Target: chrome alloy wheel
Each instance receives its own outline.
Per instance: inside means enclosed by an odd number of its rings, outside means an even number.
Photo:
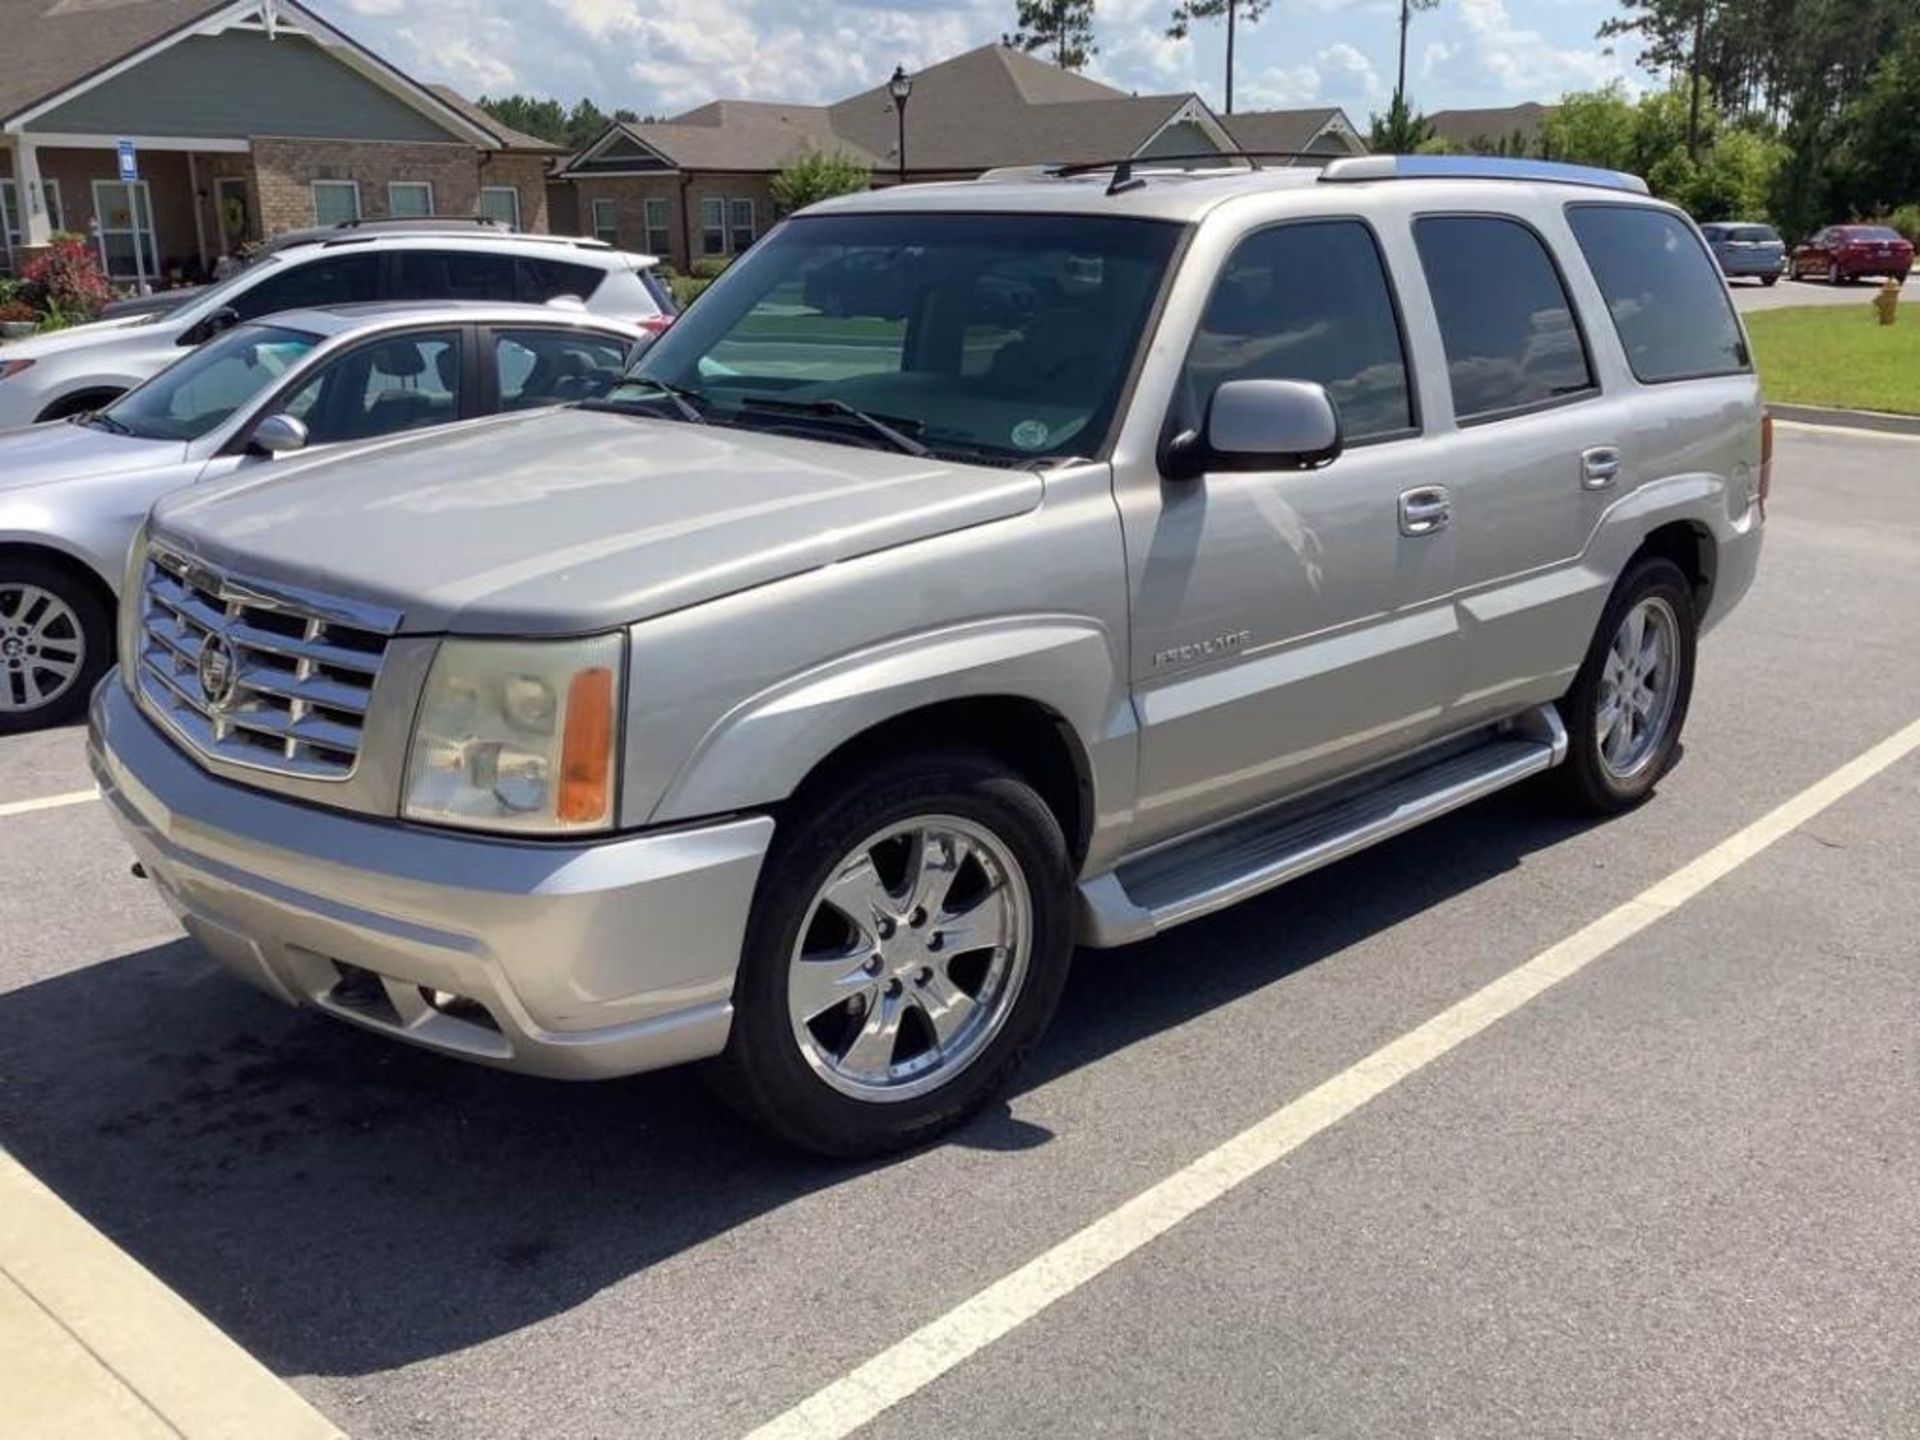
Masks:
[[[1602,669],[1594,731],[1602,765],[1616,779],[1630,779],[1639,774],[1657,755],[1674,713],[1680,628],[1674,611],[1666,600],[1652,595],[1630,608],[1616,631]]]
[[[0,713],[26,713],[44,708],[63,696],[81,675],[86,658],[85,632],[74,610],[56,594],[37,585],[0,579]]]
[[[981,1056],[1012,1011],[1026,977],[1033,944],[1032,905],[1027,882],[1006,844],[970,819],[937,815],[917,817],[875,833],[852,850],[817,891],[803,922],[788,973],[788,1002],[793,1034],[808,1065],[832,1088],[862,1101],[900,1101],[917,1097],[947,1082]]]

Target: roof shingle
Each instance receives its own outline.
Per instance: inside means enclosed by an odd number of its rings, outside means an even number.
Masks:
[[[0,35],[7,37],[0,49],[0,121],[10,120],[21,112],[224,7],[231,0],[0,0]]]

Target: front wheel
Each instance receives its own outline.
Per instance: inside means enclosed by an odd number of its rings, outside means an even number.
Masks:
[[[14,734],[65,722],[79,715],[95,682],[111,663],[113,643],[112,615],[92,589],[63,567],[28,558],[0,561],[0,735]]]
[[[1055,817],[1030,785],[985,756],[954,752],[888,762],[781,829],[762,875],[735,989],[733,1028],[714,1073],[721,1096],[773,1134],[804,1149],[840,1157],[869,1156],[914,1146],[961,1122],[999,1091],[1044,1031],[1058,1002],[1072,950],[1071,887],[1065,839]]]
[[[1604,814],[1619,813],[1644,802],[1673,761],[1690,702],[1696,656],[1697,620],[1693,590],[1685,574],[1668,559],[1648,556],[1631,567],[1615,589],[1575,682],[1560,704],[1569,739],[1569,755],[1562,774],[1571,797],[1585,809]]]
[[[1763,287],[1772,288],[1777,283],[1779,276],[1776,274],[1762,277],[1762,281]]]

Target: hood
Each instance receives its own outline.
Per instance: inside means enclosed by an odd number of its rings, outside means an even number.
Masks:
[[[0,431],[0,492],[42,483],[156,468],[184,461],[187,448],[184,442],[130,437],[75,423],[58,421]]]
[[[552,634],[609,629],[820,566],[1024,512],[1039,503],[1044,485],[1037,475],[763,433],[607,412],[561,410],[494,419],[336,456],[268,467],[248,478],[179,492],[155,508],[154,532],[216,566],[398,609],[411,633]]]
[[[39,359],[93,344],[114,333],[150,326],[168,317],[148,313],[120,318],[96,321],[8,342],[0,352],[0,359]]]

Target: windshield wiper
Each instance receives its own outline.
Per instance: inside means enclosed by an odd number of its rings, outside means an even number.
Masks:
[[[789,400],[778,397],[746,396],[741,399],[742,406],[789,413],[819,416],[838,416],[853,419],[903,453],[924,458],[932,453],[928,446],[897,429],[885,419],[861,410],[840,399],[819,399],[808,401]],[[911,421],[901,421],[897,423],[918,424]]]
[[[656,378],[638,376],[625,378],[615,390],[631,385],[642,385],[650,387],[669,400],[683,419],[696,424],[710,424],[709,418],[700,405],[706,403],[707,396],[698,391]],[[619,402],[609,396],[598,400],[584,402],[583,408],[619,408]]]
[[[133,435],[134,431],[130,427],[103,411],[83,412],[73,417],[76,422],[83,425],[100,428],[119,435]]]

